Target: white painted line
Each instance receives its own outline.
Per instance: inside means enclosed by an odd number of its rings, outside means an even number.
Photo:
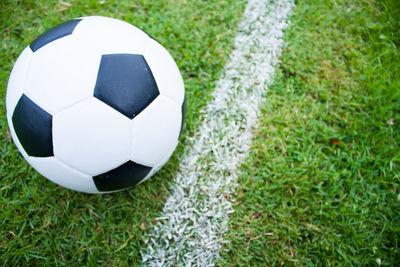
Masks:
[[[247,156],[251,146],[253,129],[257,126],[260,105],[263,100],[262,95],[273,80],[274,74],[283,45],[283,29],[287,27],[289,14],[294,4],[293,0],[249,0],[238,30],[230,60],[225,67],[224,74],[217,83],[212,101],[202,113],[202,126],[192,140],[190,148],[183,156],[179,172],[171,189],[171,196],[167,199],[161,216],[157,218],[158,222],[147,235],[147,250],[142,252],[143,264],[147,266],[161,266],[182,265],[207,266],[214,265],[220,256],[219,252],[226,241],[223,237],[227,230],[228,217],[233,211],[231,193],[235,190],[240,165]]]

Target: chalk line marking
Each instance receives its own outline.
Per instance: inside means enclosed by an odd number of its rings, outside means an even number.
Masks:
[[[228,228],[228,215],[233,212],[231,193],[235,190],[240,165],[248,155],[252,140],[252,131],[258,125],[259,106],[263,100],[262,95],[273,81],[275,71],[283,45],[283,31],[288,25],[288,16],[294,4],[293,0],[249,0],[238,29],[230,59],[225,67],[223,75],[217,83],[212,100],[202,113],[202,124],[198,132],[190,141],[190,147],[182,158],[179,172],[171,189],[171,195],[167,200],[157,224],[146,235],[147,250],[141,252],[144,266],[160,266],[183,265],[208,266],[213,265],[220,257],[219,253],[224,243],[229,241],[222,239]]]

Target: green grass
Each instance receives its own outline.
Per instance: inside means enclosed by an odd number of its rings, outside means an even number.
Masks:
[[[0,246],[0,262],[2,266],[37,265],[55,266],[60,265],[137,265],[142,260],[139,253],[144,247],[143,236],[161,210],[165,199],[168,195],[168,189],[175,176],[179,164],[178,159],[187,143],[186,138],[192,135],[201,122],[198,113],[210,99],[213,88],[231,49],[232,39],[242,11],[245,5],[245,1],[144,1],[6,1],[0,1],[0,57],[2,61],[0,68]],[[179,66],[185,82],[188,108],[185,130],[177,150],[166,166],[155,176],[141,185],[126,191],[107,195],[88,195],[64,189],[48,181],[33,170],[24,160],[18,152],[9,135],[5,114],[5,97],[7,80],[13,64],[24,47],[45,30],[61,22],[69,19],[88,15],[102,15],[121,19],[140,27],[151,35],[169,50]]]
[[[0,59],[0,193],[0,264],[8,266],[31,265],[136,265],[140,263],[140,250],[144,248],[143,235],[159,214],[178,167],[178,157],[201,122],[198,113],[210,99],[211,93],[231,49],[232,39],[245,3],[241,1],[106,1],[52,1],[6,1],[0,1]],[[227,239],[232,242],[224,248],[222,265],[264,266],[269,265],[374,265],[379,261],[384,265],[400,265],[400,187],[399,183],[400,107],[400,7],[397,0],[372,1],[312,0],[298,1],[285,36],[287,44],[275,82],[265,96],[260,125],[256,130],[252,151],[243,166],[236,195],[235,212],[231,218]],[[19,53],[40,33],[62,21],[85,15],[105,15],[125,20],[145,30],[167,48],[175,58],[184,78],[188,100],[187,125],[181,142],[174,156],[157,175],[145,183],[126,191],[108,195],[87,195],[61,188],[40,176],[24,161],[10,138],[5,117],[5,90],[9,73]]]
[[[266,103],[262,108],[261,124],[256,131],[252,151],[242,168],[234,214],[231,218],[230,229],[227,238],[232,242],[225,247],[222,265],[262,266],[267,265],[357,265],[400,265],[400,183],[399,176],[400,166],[400,40],[400,3],[395,0],[374,1],[315,0],[311,1],[298,1],[285,37],[287,44],[275,82],[265,95]]]

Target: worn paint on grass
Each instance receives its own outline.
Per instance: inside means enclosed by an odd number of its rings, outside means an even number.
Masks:
[[[189,265],[213,265],[219,257],[219,252],[224,242],[224,234],[227,230],[228,214],[232,212],[232,192],[235,188],[240,165],[247,156],[250,149],[253,128],[257,126],[259,105],[263,100],[262,95],[273,80],[275,70],[283,45],[283,30],[288,26],[288,16],[294,4],[292,0],[271,1],[249,0],[242,21],[238,29],[231,58],[225,67],[224,74],[217,83],[213,100],[202,113],[203,123],[197,134],[193,137],[190,148],[182,159],[179,173],[171,190],[171,196],[167,199],[161,216],[157,218],[158,222],[147,234],[147,250],[141,253],[145,265],[154,266],[174,265],[182,263]]]

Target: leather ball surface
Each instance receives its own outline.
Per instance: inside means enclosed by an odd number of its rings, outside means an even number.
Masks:
[[[183,125],[185,113],[185,96],[183,80],[175,62],[167,50],[143,31],[123,21],[104,17],[86,17],[68,21],[58,25],[45,32],[25,48],[17,60],[10,75],[6,97],[7,118],[12,138],[19,150],[32,167],[48,179],[62,186],[78,191],[90,193],[100,193],[116,191],[128,188],[152,176],[168,161],[177,145]]]

